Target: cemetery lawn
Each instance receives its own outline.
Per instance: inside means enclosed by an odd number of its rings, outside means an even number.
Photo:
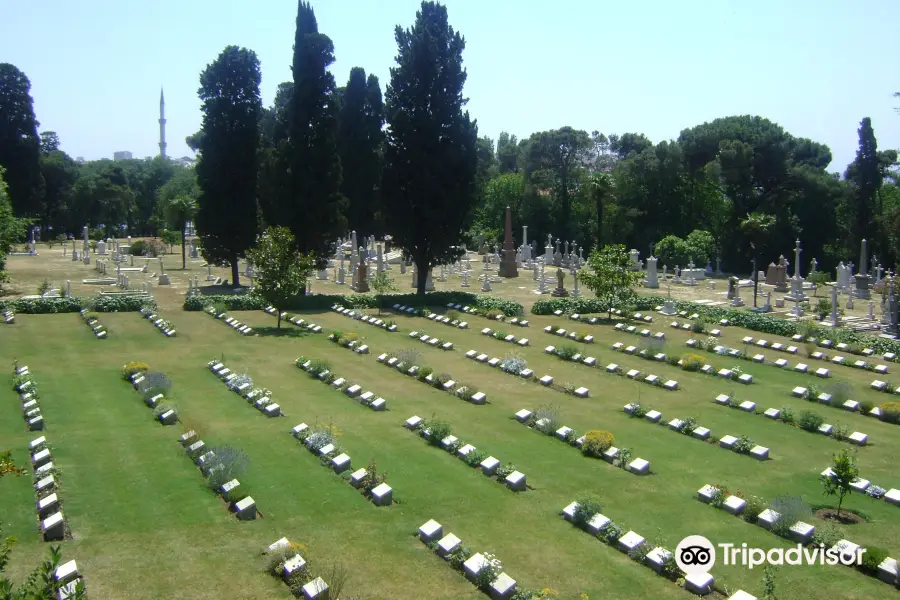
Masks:
[[[826,504],[818,477],[836,451],[852,446],[712,402],[720,392],[757,402],[757,410],[785,406],[818,412],[829,422],[869,434],[870,445],[857,451],[862,477],[888,488],[900,486],[893,466],[900,447],[896,426],[790,397],[793,386],[828,382],[769,366],[698,353],[718,368],[740,366],[756,380],[749,387],[611,351],[614,341],[639,346],[641,338],[603,326],[578,325],[575,329],[595,335],[596,344],[572,344],[599,361],[596,370],[543,354],[543,347],[566,343],[542,331],[545,324],[572,326],[558,317],[530,317],[531,328],[501,327],[532,342],[525,349],[479,334],[489,321],[470,316],[470,330],[460,330],[421,318],[393,316],[401,331],[390,333],[332,312],[303,315],[328,331],[356,332],[372,353],[360,356],[327,341],[324,334],[244,337],[206,314],[164,310],[161,316],[175,323],[179,337],[169,340],[137,314],[102,314],[110,339],[96,340],[78,315],[17,315],[16,325],[0,328],[0,362],[27,364],[40,387],[47,437],[60,472],[60,496],[73,538],[62,543],[64,557],[76,559],[92,598],[290,599],[287,586],[266,574],[262,549],[282,536],[306,545],[312,574],[328,579],[333,565],[342,563],[350,572],[342,596],[372,599],[449,599],[486,597],[415,538],[416,528],[432,517],[476,552],[494,552],[521,588],[554,588],[561,598],[687,598],[688,593],[564,521],[558,514],[569,502],[591,496],[600,500],[606,517],[671,550],[687,535],[765,548],[790,546],[773,534],[699,502],[695,492],[705,484],[718,484],[769,500],[778,495],[801,495],[811,504]],[[0,517],[5,533],[18,537],[8,571],[16,582],[46,554],[37,532],[27,444],[36,435],[25,431],[18,400],[7,379],[0,391],[0,452],[8,447],[28,475],[0,480]],[[211,491],[175,439],[191,428],[209,445],[229,444],[246,450],[251,462],[241,482],[255,499],[263,518],[239,523]],[[356,469],[374,459],[394,490],[395,505],[376,508],[325,467],[288,434],[300,422],[335,425]],[[561,423],[577,430],[606,429],[615,435],[616,444],[651,462],[652,475],[639,478],[522,426],[511,417],[517,410],[557,404]],[[532,489],[516,495],[401,427],[411,415],[449,421],[454,435],[524,472]],[[845,566],[781,567],[777,577],[780,597],[851,599],[887,597],[890,587]],[[764,464],[623,414],[622,405],[636,400],[663,413],[663,422],[692,415],[716,437],[746,435],[772,451]],[[866,523],[842,527],[844,538],[900,556],[900,508],[854,493],[843,505],[866,516]],[[488,394],[488,405],[476,407],[376,363],[376,355],[415,348],[424,363]],[[122,364],[140,359],[173,379],[172,397],[183,423],[163,428],[119,373]],[[271,391],[287,417],[267,419],[219,382],[205,366],[214,357]],[[577,399],[464,358],[470,348],[498,357],[517,351],[537,375],[590,388],[591,398]],[[373,412],[293,366],[298,355],[328,359],[335,373],[388,400],[388,411]],[[717,587],[762,596],[762,570],[715,565]],[[833,376],[853,384],[855,400],[888,400],[867,387],[875,377],[900,386],[897,372],[882,376],[828,364]],[[681,391],[671,392],[603,372],[608,362],[679,381]],[[656,315],[651,331],[666,331],[668,354],[683,355],[688,334],[670,329],[666,318]],[[414,329],[455,343],[454,351],[437,350],[406,336]],[[233,314],[253,327],[275,326],[275,318],[258,311]],[[740,347],[740,337],[757,334],[726,327],[727,345]],[[760,349],[768,357],[822,366],[815,361]]]

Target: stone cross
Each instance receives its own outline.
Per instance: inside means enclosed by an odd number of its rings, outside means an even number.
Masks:
[[[797,239],[795,249],[795,271],[794,278],[799,280],[800,276],[800,258],[801,248],[800,241],[801,240]]]
[[[832,286],[830,291],[831,295],[831,301],[832,305],[831,310],[831,319],[833,328],[838,326],[838,316],[837,312],[838,302],[838,292],[837,285]]]

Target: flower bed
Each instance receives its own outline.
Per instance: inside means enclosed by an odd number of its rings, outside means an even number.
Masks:
[[[352,398],[374,411],[381,411],[386,410],[386,399],[376,396],[372,391],[363,391],[362,386],[347,381],[343,378],[336,376],[332,371],[329,363],[323,360],[311,359],[305,356],[300,356],[295,362],[296,366],[311,376]]]
[[[80,312],[81,317],[86,324],[92,331],[94,335],[97,339],[108,339],[108,332],[99,320],[96,314],[83,309]]]
[[[161,332],[168,337],[176,337],[176,331],[174,327],[170,322],[159,317],[152,309],[146,308],[142,308],[140,311],[141,316],[148,320],[150,322]]]
[[[391,506],[394,502],[392,488],[385,482],[386,474],[378,475],[375,460],[371,459],[366,469],[352,469],[350,456],[346,453],[337,441],[340,432],[333,426],[316,426],[310,427],[304,422],[291,429],[291,434],[313,454],[318,456],[320,464],[337,474],[376,506]]]
[[[614,446],[615,441],[611,432],[600,430],[592,430],[580,435],[571,428],[559,424],[554,410],[549,407],[543,407],[533,412],[527,409],[523,409],[514,414],[514,418],[527,427],[579,449],[584,456],[602,459],[614,466],[636,475],[650,475],[650,462],[641,458],[632,458],[632,451],[628,448],[618,448]]]
[[[265,552],[268,562],[268,570],[271,575],[278,577],[288,586],[295,597],[303,597],[312,599],[328,597],[329,592],[328,584],[320,577],[313,578],[309,571],[305,546],[291,542],[286,538],[282,538],[270,545]]]
[[[436,419],[424,420],[417,416],[413,416],[404,422],[404,427],[419,435],[431,445],[440,448],[463,461],[469,466],[478,470],[484,475],[505,486],[513,492],[525,492],[528,488],[525,475],[517,470],[510,462],[503,466],[499,460],[484,452],[478,451],[476,447],[470,444],[463,442],[453,435],[450,424]]]
[[[227,367],[221,361],[213,359],[207,363],[209,370],[219,378],[229,389],[242,397],[264,415],[268,417],[274,417],[285,416],[280,406],[271,399],[272,393],[268,389],[254,386],[252,379],[248,374],[237,374]]]

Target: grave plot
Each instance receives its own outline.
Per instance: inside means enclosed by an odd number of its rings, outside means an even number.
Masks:
[[[623,376],[674,392],[680,388],[677,380],[665,379],[651,373],[643,373],[637,369],[626,370],[615,363],[611,363],[603,370],[608,374]],[[593,368],[600,368],[595,357],[582,355],[576,348],[569,346],[556,347],[551,345],[546,347],[544,353],[553,355],[566,362],[571,362],[584,365]],[[644,349],[637,355],[648,360],[659,361],[666,361],[666,355],[658,352],[654,354],[649,350]],[[613,345],[614,349],[619,350],[624,346],[621,342]],[[632,345],[626,353],[636,349]]]
[[[605,317],[601,317],[582,315],[578,313],[574,313],[567,316],[563,311],[555,311],[553,316],[564,317],[584,324],[597,325],[607,325],[611,324],[609,319]],[[613,315],[630,321],[634,321],[644,323],[652,323],[654,319],[652,315],[641,312],[630,314],[620,309],[615,309],[612,313]]]
[[[887,503],[896,506],[900,506],[900,489],[892,488],[888,490],[880,486],[873,483],[867,479],[860,477],[849,484],[852,490],[873,499],[882,499]],[[834,478],[835,474],[830,466],[820,473],[820,479],[827,479]]]
[[[329,362],[302,356],[295,360],[296,366],[314,378],[330,386],[374,411],[383,411],[387,409],[385,399],[368,390],[364,391],[361,385],[354,384],[341,377],[337,377],[332,371]]]
[[[37,383],[33,378],[28,366],[19,367],[17,361],[14,366],[15,373],[12,383],[13,390],[18,393],[24,420],[29,431],[40,431],[44,430],[45,424],[43,415],[40,408],[40,393]]]
[[[243,335],[253,335],[254,333],[251,327],[242,323],[233,317],[232,317],[225,312],[217,313],[215,307],[210,306],[203,310],[217,320],[222,321],[236,331]]]
[[[252,378],[248,375],[234,373],[221,362],[215,359],[206,363],[209,370],[214,374],[232,391],[242,397],[264,415],[268,417],[276,417],[285,416],[282,411],[280,405],[272,400],[272,394],[268,389],[254,386]]]
[[[365,323],[385,330],[389,332],[396,332],[398,328],[395,322],[389,319],[385,320],[372,316],[367,315],[364,313],[346,308],[336,304],[332,306],[332,310],[340,314]]]
[[[451,425],[447,422],[436,419],[424,420],[416,415],[406,420],[403,426],[410,431],[419,435],[432,446],[440,448],[464,462],[469,466],[478,470],[487,477],[492,479],[514,492],[525,492],[528,488],[525,474],[518,471],[512,463],[502,465],[500,460],[491,455],[479,450],[471,444],[463,442],[453,435]]]
[[[170,322],[160,317],[152,310],[148,308],[142,308],[140,311],[140,315],[151,323],[161,332],[168,337],[176,337],[176,329]]]
[[[10,325],[15,324],[15,313],[11,310],[7,310],[3,312],[3,320],[4,324]]]
[[[545,333],[569,339],[575,341],[585,343],[594,343],[594,336],[583,332],[566,330],[565,328],[548,325],[543,330]]]
[[[529,321],[521,319],[519,316],[508,316],[498,309],[483,310],[476,307],[459,305],[448,304],[448,308],[459,310],[467,314],[482,317],[494,321],[522,327],[529,327]]]
[[[225,445],[209,447],[192,429],[179,436],[178,441],[185,450],[187,455],[198,468],[205,480],[207,487],[222,499],[228,509],[238,520],[254,520],[260,514],[255,501],[238,479],[245,473],[249,458],[240,448]]]
[[[437,337],[433,337],[418,331],[411,331],[408,337],[435,348],[447,351],[450,351],[454,349],[453,343],[446,340],[441,339]]]
[[[624,406],[624,412],[633,418],[641,419],[662,426],[671,431],[685,435],[694,439],[698,439],[732,451],[738,454],[747,455],[759,461],[766,461],[770,459],[769,448],[758,445],[747,436],[736,437],[729,435],[725,435],[720,439],[713,437],[708,429],[697,425],[696,420],[691,417],[683,419],[677,418],[667,422],[663,419],[663,415],[658,411],[649,409],[637,403],[631,403]]]
[[[329,597],[329,586],[322,577],[311,577],[307,560],[307,552],[305,546],[291,542],[285,536],[267,547],[264,553],[267,559],[268,571],[271,575],[282,579],[295,597],[306,598],[310,600],[325,599]]]
[[[426,309],[423,313],[426,318],[437,323],[457,329],[468,329],[468,322],[462,319],[460,315],[459,316],[454,308],[453,310],[454,305],[447,305],[451,310],[446,314],[442,315],[437,313],[432,312]]]
[[[463,574],[473,585],[493,599],[528,598],[537,598],[539,593],[526,590],[517,590],[517,582],[504,572],[500,561],[491,553],[473,553],[468,547],[464,546],[462,540],[452,533],[444,535],[442,525],[431,519],[418,528],[417,537],[452,567]]]
[[[385,482],[386,476],[383,472],[379,476],[374,458],[370,460],[366,468],[353,469],[351,457],[340,447],[334,427],[317,425],[310,427],[304,422],[291,429],[291,435],[299,441],[314,455],[318,457],[321,465],[331,470],[354,488],[375,506],[390,506],[394,503],[392,487]]]
[[[615,440],[611,432],[603,430],[590,430],[581,436],[571,428],[559,424],[556,420],[554,414],[544,414],[539,408],[535,413],[525,408],[515,413],[514,418],[524,425],[544,435],[558,440],[580,450],[584,456],[602,459],[608,463],[635,475],[641,476],[650,474],[650,462],[642,458],[632,458],[632,451],[626,448],[620,449],[614,446]]]
[[[102,325],[96,313],[90,312],[84,309],[79,312],[86,325],[90,328],[97,339],[107,339],[108,335],[107,329]]]
[[[86,598],[87,590],[84,577],[79,574],[77,565],[75,560],[70,560],[60,565],[53,571],[52,580],[52,585],[58,595],[59,600],[65,600],[71,598]]]
[[[747,413],[765,416],[766,418],[792,426],[814,434],[821,434],[836,440],[860,446],[867,445],[869,435],[856,431],[851,432],[850,427],[826,424],[824,418],[811,411],[804,411],[797,416],[791,407],[771,408],[762,411],[757,409],[756,403],[749,401],[742,401],[726,394],[719,394],[714,400],[714,404],[739,410]]]
[[[498,341],[502,341],[524,347],[529,345],[529,339],[524,337],[519,338],[502,330],[495,331],[490,328],[483,328],[481,331],[482,335],[492,337]]]
[[[135,391],[141,394],[143,401],[153,412],[155,420],[164,425],[175,425],[179,420],[176,407],[165,399],[165,395],[171,387],[171,381],[165,374],[157,372],[150,372],[149,366],[145,363],[135,361],[126,364],[121,368],[122,378],[132,384]]]
[[[747,360],[759,364],[765,364],[765,356],[757,354],[751,357],[747,353],[740,350],[716,344],[712,346],[700,340],[691,339],[686,342],[687,346],[693,349],[706,350],[715,355],[725,357],[741,360]],[[740,383],[748,385],[753,383],[754,379],[752,375],[744,373],[742,367],[733,367],[720,369],[714,373],[718,376],[727,379],[732,379]],[[713,374],[707,370],[702,369],[705,373]],[[781,368],[783,368],[779,365],[772,365]]]
[[[843,411],[846,414],[859,414],[870,417],[875,417],[887,422],[895,422],[889,418],[882,417],[882,409],[889,411],[893,410],[894,403],[889,402],[877,407],[870,401],[859,402],[851,399],[852,387],[848,384],[837,382],[823,386],[814,385],[796,386],[791,390],[791,396]]]
[[[359,343],[359,336],[354,333],[345,333],[338,331],[334,331],[326,337],[328,340],[343,348],[350,350],[357,354],[369,354],[369,349],[368,345]]]
[[[29,442],[29,452],[33,469],[34,487],[36,495],[37,526],[43,541],[48,542],[60,541],[72,538],[71,532],[63,513],[63,508],[61,499],[60,478],[59,472],[54,464],[50,446],[45,436],[41,436]]]
[[[614,326],[614,330],[646,338],[651,338],[659,340],[665,340],[665,333],[661,331],[653,332],[650,329],[634,325],[629,325],[620,322]]]
[[[575,527],[591,535],[610,546],[626,554],[634,561],[648,567],[657,574],[672,581],[677,580],[683,576],[675,561],[673,553],[660,544],[648,540],[634,531],[629,531],[602,513],[602,505],[595,500],[586,498],[569,504],[560,512],[561,516]],[[684,576],[683,587],[694,595],[705,595],[712,592],[714,581],[710,574]]]
[[[528,368],[526,359],[515,352],[508,353],[501,359],[496,357],[488,359],[488,355],[474,350],[469,350],[465,356],[481,364],[485,364],[494,368],[498,368],[501,372],[543,385],[558,392],[583,398],[589,397],[590,393],[589,388],[566,382],[562,385],[554,384],[551,376],[547,375],[537,378],[532,369]]]
[[[306,330],[312,333],[323,333],[323,328],[315,323],[309,322],[301,318],[296,316],[291,316],[289,315],[284,319],[296,326]]]
[[[455,381],[449,373],[440,373],[436,374],[432,368],[424,364],[419,354],[415,350],[406,349],[391,353],[383,353],[376,358],[377,362],[430,386],[449,393],[467,402],[477,405],[487,404],[487,396],[484,392],[480,392],[475,386]]]

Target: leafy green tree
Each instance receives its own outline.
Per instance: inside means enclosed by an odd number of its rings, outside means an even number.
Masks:
[[[203,131],[201,130],[185,137],[185,142],[188,147],[195,153],[199,151],[202,147]]]
[[[406,250],[414,260],[418,271],[417,293],[424,294],[428,268],[438,260],[455,257],[469,213],[475,202],[475,182],[477,159],[477,125],[463,109],[467,101],[462,94],[467,75],[462,65],[464,38],[449,25],[446,6],[427,1],[422,3],[413,26],[405,30],[398,25],[395,31],[398,52],[386,95],[388,132],[383,180],[386,226],[393,234],[395,243]]]
[[[334,77],[327,69],[335,61],[333,43],[329,37],[319,32],[314,12],[309,2],[302,0],[298,3],[292,70],[293,88],[288,113],[289,134],[287,148],[287,161],[290,174],[290,195],[281,197],[288,202],[279,212],[283,218],[277,222],[289,226],[301,251],[312,251],[320,262],[329,254],[334,240],[346,230],[346,200],[341,193],[341,165],[336,143],[337,121]]]
[[[633,301],[635,295],[634,288],[640,280],[642,272],[632,271],[630,256],[624,245],[608,245],[600,249],[592,250],[587,261],[588,268],[579,271],[577,276],[584,286],[593,291],[598,298],[606,304],[611,318],[613,309],[618,305]]]
[[[858,248],[861,240],[868,236],[870,240],[875,231],[876,219],[876,200],[883,181],[883,172],[879,163],[877,144],[870,117],[861,120],[858,131],[859,145],[855,159],[848,169],[846,177],[851,183],[853,191],[852,203],[854,216],[852,231],[852,237],[849,241],[850,249]]]
[[[372,276],[370,284],[378,296],[383,296],[387,294],[398,290],[395,280],[388,275],[387,271],[378,271]],[[379,310],[379,314],[381,314],[385,300],[384,298],[379,298],[378,306]]]
[[[381,167],[381,152],[384,135],[382,131],[384,120],[384,109],[380,87],[377,77],[373,75],[366,77],[365,70],[356,66],[351,70],[347,86],[343,90],[338,118],[337,143],[342,170],[341,192],[348,200],[348,228],[363,234],[376,232],[375,218],[378,208],[378,191],[380,187]]]
[[[497,166],[500,174],[518,172],[518,162],[519,150],[517,137],[504,131],[499,134],[496,146],[496,156]]]
[[[833,461],[831,467],[833,475],[829,476],[822,475],[822,480],[825,496],[837,496],[838,500],[837,514],[836,517],[840,520],[843,499],[852,493],[851,483],[857,479],[859,475],[859,469],[853,456],[844,448],[839,454],[833,455]]]
[[[41,170],[45,183],[44,212],[42,216],[42,226],[48,229],[52,227],[56,232],[75,231],[75,226],[71,222],[71,211],[74,198],[74,188],[81,174],[79,167],[67,154],[58,149],[47,154],[42,154],[40,160]]]
[[[42,213],[42,200],[44,192],[44,183],[40,168],[40,153],[41,145],[37,130],[39,124],[35,117],[32,98],[30,93],[31,85],[27,76],[14,65],[7,63],[0,63],[0,166],[5,168],[10,200],[15,213],[20,216],[39,217]]]
[[[197,213],[198,207],[197,202],[194,197],[181,195],[167,201],[164,207],[164,212],[166,221],[175,231],[180,233],[182,260],[183,265],[181,269],[186,270],[186,238],[185,233],[187,223],[193,220]]]
[[[57,133],[53,131],[40,132],[40,150],[42,155],[47,156],[59,150],[60,144],[59,138]]]
[[[5,169],[0,165],[0,284],[8,279],[5,269],[6,256],[13,249],[13,244],[22,240],[27,233],[28,221],[14,216],[5,181]]]
[[[251,293],[264,299],[278,309],[278,318],[277,327],[280,328],[282,309],[288,301],[304,293],[307,279],[315,267],[315,257],[310,253],[304,254],[298,253],[296,241],[288,228],[281,226],[267,228],[257,241],[256,246],[249,252],[256,274],[256,281]]]
[[[505,173],[497,176],[487,182],[482,194],[482,201],[475,211],[475,229],[489,239],[497,239],[502,233],[505,222],[505,210],[508,205],[511,209],[514,230],[522,222],[520,212],[524,188],[523,176],[519,173]]]
[[[196,228],[201,239],[205,258],[212,263],[227,262],[231,264],[233,285],[239,285],[238,261],[253,244],[257,228],[257,189],[259,126],[261,107],[259,87],[261,78],[259,61],[254,51],[229,45],[201,74],[199,94],[202,104],[203,119],[200,157],[196,170],[200,193],[197,203]]]
[[[633,152],[639,154],[645,150],[653,147],[653,143],[643,134],[637,133],[626,133],[621,135],[614,134],[608,137],[610,150],[621,158],[625,158]]]
[[[608,173],[602,172],[591,174],[588,180],[588,190],[594,204],[596,219],[596,232],[594,248],[603,248],[604,210],[605,204],[612,193],[613,189],[614,181]]]

